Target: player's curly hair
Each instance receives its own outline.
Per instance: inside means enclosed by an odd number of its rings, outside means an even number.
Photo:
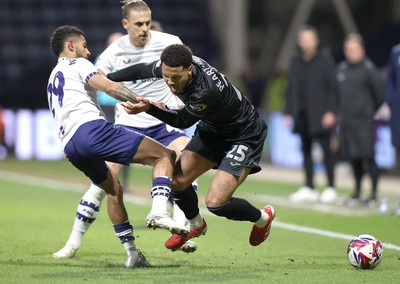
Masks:
[[[56,56],[58,57],[64,49],[64,45],[67,40],[73,37],[85,36],[82,30],[74,26],[65,25],[63,26],[59,26],[53,33],[50,38],[50,45],[51,49]]]
[[[189,47],[183,44],[173,44],[168,46],[163,50],[163,51],[161,55],[161,62],[170,67],[178,67],[182,66],[186,69],[189,68],[192,63],[192,57],[193,53]]]
[[[151,11],[149,7],[144,1],[140,0],[123,0],[121,1],[122,7],[122,15],[124,19],[127,19],[129,15],[130,11]]]

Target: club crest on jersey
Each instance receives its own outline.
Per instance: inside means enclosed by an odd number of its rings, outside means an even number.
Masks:
[[[193,110],[194,109],[196,111],[202,111],[206,109],[207,109],[208,106],[206,104],[202,103],[199,103],[195,104],[191,106]]]

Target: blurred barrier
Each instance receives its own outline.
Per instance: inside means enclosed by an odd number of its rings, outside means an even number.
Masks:
[[[25,109],[15,111],[9,110],[3,110],[4,130],[4,139],[0,139],[4,143],[3,147],[9,152],[14,153],[17,158],[23,160],[31,159],[48,160],[54,160],[63,158],[63,154],[59,140],[56,134],[55,127],[51,114],[47,109],[33,111]],[[301,141],[297,134],[293,134],[283,123],[283,116],[281,112],[273,112],[268,115],[268,155],[273,165],[295,168],[300,168],[303,161],[301,150]],[[385,169],[391,169],[395,167],[396,163],[396,153],[394,148],[391,144],[391,134],[389,126],[384,125],[378,125],[376,134],[377,136],[375,148],[376,150],[376,161],[379,167]],[[316,149],[313,153],[316,163],[320,164],[322,160],[321,154],[316,145]],[[1,154],[0,158],[4,158],[8,155]]]
[[[5,128],[4,131],[4,145],[9,152],[14,153],[17,159],[26,160],[30,159],[49,160],[54,160],[63,158],[63,152],[55,130],[55,125],[50,113],[49,110],[35,110],[35,111],[24,109],[15,111],[9,110],[5,110],[3,116]]]
[[[283,122],[283,114],[280,112],[271,112],[268,117],[268,137],[270,148],[270,153],[269,153],[272,164],[284,167],[298,168],[302,166],[303,160],[301,149],[301,140],[299,136],[291,132],[291,130],[286,127]]]

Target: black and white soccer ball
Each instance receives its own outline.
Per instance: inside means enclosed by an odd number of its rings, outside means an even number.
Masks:
[[[367,234],[363,234],[356,237],[348,243],[347,252],[347,256],[350,263],[353,267],[360,269],[373,269],[378,266],[381,261],[383,254],[383,248],[381,242],[373,236]]]

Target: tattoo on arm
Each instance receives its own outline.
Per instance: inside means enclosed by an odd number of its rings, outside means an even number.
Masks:
[[[119,100],[120,101],[129,101],[135,103],[137,103],[138,102],[136,98],[137,98],[137,95],[133,92],[128,89],[122,84],[119,83],[117,88],[115,90],[115,98]]]

